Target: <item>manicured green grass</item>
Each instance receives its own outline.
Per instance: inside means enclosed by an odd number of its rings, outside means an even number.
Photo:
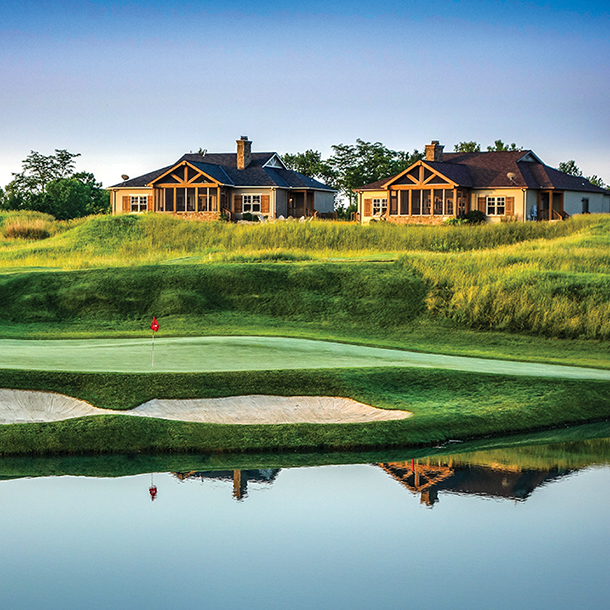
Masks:
[[[0,387],[57,391],[86,400],[97,406],[118,409],[131,408],[153,398],[201,398],[247,394],[307,395],[345,396],[382,408],[410,410],[415,415],[407,420],[369,424],[321,425],[308,424],[253,426],[201,424],[106,415],[42,424],[14,424],[0,427],[0,454],[184,452],[227,453],[299,450],[308,452],[321,450],[348,451],[408,447],[434,444],[451,439],[464,439],[536,430],[560,425],[581,423],[610,417],[610,382],[551,380],[432,370],[400,369],[334,369],[302,371],[271,371],[205,374],[153,374],[147,375],[43,373],[30,371],[0,371]]]

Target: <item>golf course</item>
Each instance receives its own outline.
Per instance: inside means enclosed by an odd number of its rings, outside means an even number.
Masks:
[[[6,415],[0,428],[0,455],[29,455],[98,453],[344,451],[408,447],[534,431],[610,418],[610,218],[601,215],[575,218],[559,223],[506,223],[478,226],[404,227],[327,222],[237,225],[219,222],[193,222],[151,214],[99,217],[60,222],[36,213],[0,213],[0,232],[10,223],[45,225],[39,239],[3,237],[0,249],[0,387],[7,391],[53,393],[16,400],[4,395]],[[402,416],[354,420],[341,400]],[[86,406],[65,419],[40,414],[65,398]],[[36,403],[36,419],[16,415],[16,401],[20,410]],[[155,408],[142,417],[127,416],[155,402]],[[154,339],[150,326],[154,315],[160,324]],[[222,405],[220,419],[205,418]]]

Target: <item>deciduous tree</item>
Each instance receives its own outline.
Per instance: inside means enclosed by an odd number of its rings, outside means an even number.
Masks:
[[[502,140],[496,140],[493,146],[488,146],[487,149],[488,152],[493,152],[516,151],[521,151],[523,147],[518,147],[514,142],[509,145],[504,143]]]
[[[57,148],[54,155],[45,155],[33,150],[22,163],[22,172],[13,174],[14,178],[7,186],[2,206],[6,209],[24,209],[40,211],[51,214],[60,220],[110,211],[109,195],[91,173],[84,172],[74,173],[75,159],[81,155]]]
[[[558,169],[563,172],[569,175],[578,177],[582,177],[584,175],[580,169],[576,164],[574,160],[569,160],[564,162],[560,162],[558,165]],[[607,187],[604,181],[598,175],[593,175],[589,177],[585,177],[590,183],[601,188],[605,188]]]
[[[474,141],[464,141],[454,145],[454,152],[465,153],[477,152],[481,152],[481,146],[478,142]]]

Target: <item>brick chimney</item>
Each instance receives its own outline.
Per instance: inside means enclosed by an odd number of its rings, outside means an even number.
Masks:
[[[440,145],[438,140],[433,140],[431,143],[425,146],[425,159],[428,161],[436,161],[441,162],[443,159],[443,155],[444,145]]]
[[[242,136],[241,139],[237,140],[237,169],[243,169],[247,168],[251,161],[251,149],[252,143],[247,136]]]

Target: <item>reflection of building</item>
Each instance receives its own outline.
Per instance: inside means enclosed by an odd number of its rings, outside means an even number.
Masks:
[[[430,507],[439,501],[439,492],[458,494],[523,501],[539,486],[567,475],[573,471],[560,469],[540,470],[514,468],[503,466],[487,466],[462,464],[451,460],[439,461],[435,464],[429,459],[423,464],[413,460],[409,462],[382,463],[378,465],[392,477],[416,494],[420,494],[422,503]]]
[[[235,470],[202,472],[198,471],[182,472],[173,473],[175,477],[182,481],[189,480],[208,480],[233,481],[233,497],[238,500],[244,499],[248,494],[248,483],[253,482],[271,485],[275,480],[281,469],[256,469],[254,470]]]

